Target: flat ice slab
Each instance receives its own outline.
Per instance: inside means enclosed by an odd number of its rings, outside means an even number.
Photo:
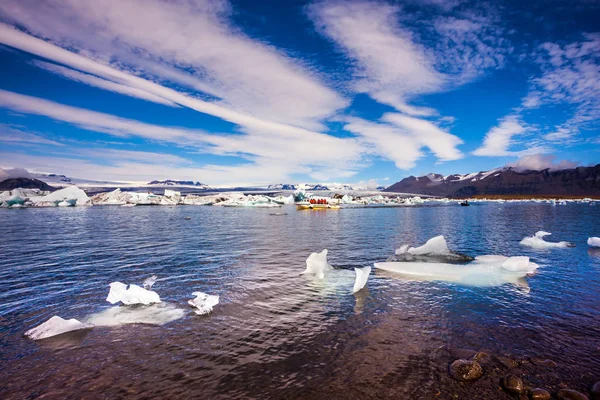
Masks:
[[[574,247],[576,246],[572,243],[564,241],[556,242],[548,242],[543,239],[546,236],[551,235],[551,232],[539,231],[532,236],[524,238],[520,242],[521,245],[529,247],[538,249],[557,248],[563,248]]]
[[[424,280],[444,281],[455,282],[475,286],[495,286],[507,283],[516,283],[520,279],[532,273],[539,267],[536,263],[530,262],[528,257],[508,257],[497,255],[477,256],[474,261],[465,265],[460,265],[445,263],[399,262],[383,262],[374,264],[375,268]]]
[[[66,320],[58,316],[54,316],[42,324],[25,332],[25,336],[33,340],[39,340],[78,330],[91,328],[93,325],[81,322],[75,319]]]
[[[185,311],[170,304],[166,303],[161,303],[144,306],[143,305],[127,307],[121,306],[111,307],[105,310],[90,316],[86,322],[90,323],[96,326],[117,326],[131,324],[163,325],[181,318],[185,315]]]

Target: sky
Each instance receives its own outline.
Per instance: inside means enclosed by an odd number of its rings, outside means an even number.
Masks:
[[[509,165],[541,169],[600,163],[600,2],[591,0],[495,1],[442,0],[370,1],[334,1],[110,0],[3,0],[0,4],[0,166],[63,174],[81,179],[146,182],[157,179],[195,180],[211,185],[253,185],[295,182],[377,182],[385,187],[410,175],[467,173]]]

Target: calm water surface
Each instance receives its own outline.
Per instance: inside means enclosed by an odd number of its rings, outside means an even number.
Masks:
[[[442,346],[484,349],[492,353],[549,358],[559,363],[555,373],[570,386],[581,387],[600,379],[600,255],[586,246],[587,236],[600,236],[600,208],[584,205],[552,206],[544,204],[476,204],[471,207],[437,206],[407,208],[351,209],[320,212],[298,212],[292,206],[274,210],[212,207],[107,207],[0,210],[0,399],[39,398],[408,398],[432,398],[440,393],[439,366],[433,354]],[[526,255],[542,266],[535,276],[527,278],[528,288],[509,285],[490,288],[470,287],[442,282],[411,281],[374,270],[364,291],[352,296],[353,269],[385,260],[402,243],[417,245],[443,233],[451,249],[473,255],[489,254]],[[165,302],[185,310],[185,317],[162,326],[136,325],[105,327],[35,343],[24,338],[23,332],[54,315],[82,320],[111,306],[105,301],[110,281],[141,284],[152,273],[159,276],[154,288]],[[300,276],[309,253],[329,248],[329,262],[337,269],[325,283]],[[550,239],[576,242],[576,249],[533,250],[521,247],[518,241],[540,229],[553,233]],[[186,304],[194,290],[221,295],[221,302],[209,316],[196,316]]]

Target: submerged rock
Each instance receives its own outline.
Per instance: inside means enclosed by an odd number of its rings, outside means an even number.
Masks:
[[[537,366],[544,367],[552,368],[557,366],[557,363],[552,360],[548,359],[544,359],[532,357],[530,360],[533,364]]]
[[[592,387],[590,391],[591,397],[594,400],[600,400],[600,381],[597,381]]]
[[[406,252],[405,253],[395,254],[389,257],[386,261],[391,262],[416,262],[431,263],[436,262],[452,264],[468,263],[474,260],[474,257],[460,253],[451,251],[443,254],[429,253],[431,254],[414,254]]]
[[[569,389],[562,389],[558,391],[557,395],[557,399],[562,400],[588,400],[587,396],[575,390]]]
[[[502,380],[502,385],[505,390],[510,393],[515,394],[521,394],[524,389],[524,384],[520,378],[511,374],[507,374]]]
[[[460,382],[477,380],[483,376],[483,370],[480,364],[476,361],[472,361],[463,359],[460,359],[455,361],[450,365],[449,369],[449,373],[452,378]]]
[[[532,389],[531,394],[531,396],[530,396],[532,400],[550,400],[551,398],[551,394],[547,391],[544,389],[538,388],[534,388],[536,389]]]
[[[518,362],[510,358],[502,356],[495,356],[495,357],[501,365],[508,369],[516,367],[518,364]]]

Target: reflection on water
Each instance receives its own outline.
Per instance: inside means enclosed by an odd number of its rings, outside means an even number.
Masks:
[[[437,390],[435,352],[442,346],[484,348],[494,352],[545,357],[559,362],[559,371],[582,381],[584,373],[600,375],[596,349],[600,348],[600,253],[586,247],[587,236],[600,234],[600,208],[575,205],[560,208],[533,204],[476,205],[464,208],[451,206],[378,209],[348,209],[335,212],[299,212],[284,206],[285,215],[271,216],[270,211],[212,207],[161,207],[0,210],[2,221],[0,288],[0,397],[18,399],[45,395],[49,398],[82,397],[89,393],[108,398],[220,398],[432,398]],[[473,256],[482,254],[527,255],[540,266],[535,275],[518,284],[481,288],[445,282],[414,281],[374,269],[365,289],[353,295],[354,269],[383,261],[402,243],[418,245],[437,235],[445,235],[450,248]],[[105,302],[110,281],[140,283],[153,274],[159,276],[153,288],[166,303],[158,312],[164,325],[120,324],[136,318]],[[102,316],[105,326],[37,342],[22,338],[23,332],[54,315],[82,320]],[[518,242],[531,232],[543,229],[577,244],[577,248],[538,250],[521,247]],[[328,262],[336,268],[324,282],[302,275],[308,254],[328,248]],[[220,295],[220,302],[211,315],[197,316],[186,303],[194,291]]]

